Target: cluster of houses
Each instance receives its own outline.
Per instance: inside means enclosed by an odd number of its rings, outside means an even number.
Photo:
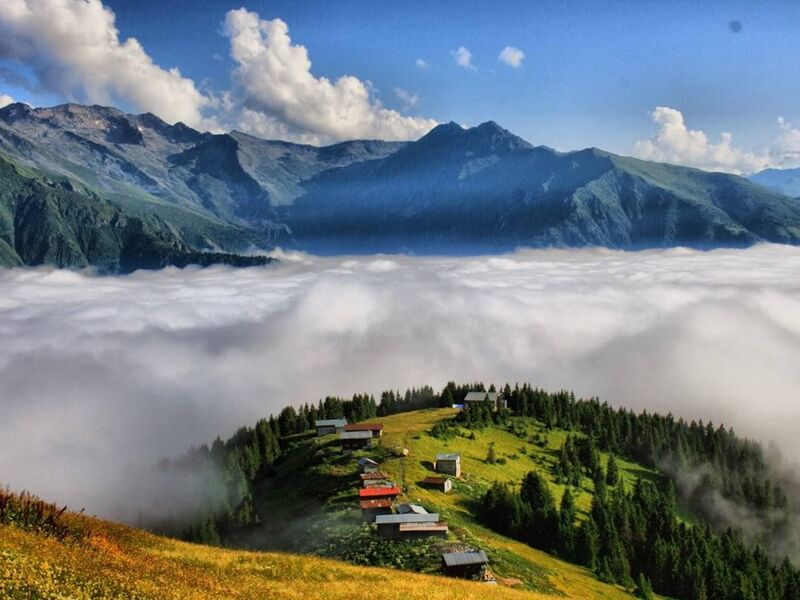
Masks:
[[[441,521],[437,513],[430,513],[420,505],[406,503],[395,504],[401,492],[400,488],[389,479],[389,475],[380,469],[380,465],[372,459],[364,457],[359,460],[360,474],[362,486],[359,490],[360,507],[365,521],[376,524],[378,536],[385,538],[409,540],[430,537],[446,537],[449,530],[448,525]]]
[[[410,503],[396,503],[401,490],[380,467],[379,462],[363,456],[358,462],[360,473],[359,505],[365,522],[376,524],[378,536],[385,539],[408,540],[435,537],[446,538],[449,530],[447,523],[442,521],[438,513],[430,513],[421,505]],[[372,448],[375,440],[381,438],[384,424],[378,423],[348,424],[346,419],[316,420],[315,426],[318,436],[338,434],[343,453]],[[484,551],[465,547],[452,549],[442,554],[442,572],[446,575],[489,582],[496,582],[487,566],[489,561]],[[419,484],[448,494],[453,488],[453,478],[461,477],[461,458],[459,454],[443,453],[436,455],[434,466],[437,475],[425,477]],[[481,392],[480,401],[485,401],[486,393]]]

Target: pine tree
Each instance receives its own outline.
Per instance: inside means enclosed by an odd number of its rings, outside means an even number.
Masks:
[[[616,486],[619,481],[619,472],[617,462],[614,454],[610,454],[606,470],[606,481],[607,485],[612,486]]]
[[[572,494],[568,487],[562,496],[559,513],[559,534],[560,548],[562,555],[568,558],[574,557],[576,549],[576,533],[575,528],[576,508]]]
[[[636,596],[644,600],[653,600],[654,598],[652,588],[649,581],[644,573],[640,573],[637,584],[636,591]]]

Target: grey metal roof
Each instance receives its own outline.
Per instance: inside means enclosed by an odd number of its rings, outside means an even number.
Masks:
[[[456,461],[460,460],[460,455],[456,453],[444,453],[436,455],[436,461]]]
[[[494,403],[497,401],[498,393],[496,392],[472,391],[468,392],[465,398],[465,402],[480,402],[485,400],[488,394],[490,403]]]
[[[340,434],[340,439],[344,440],[347,439],[371,439],[373,434],[369,431],[346,431],[341,433]]]
[[[315,427],[323,427],[328,426],[343,427],[347,424],[347,420],[343,418],[341,419],[324,419],[315,421]]]
[[[393,524],[416,523],[435,523],[439,521],[439,514],[435,513],[429,514],[421,514],[409,513],[407,514],[400,514],[380,515],[376,517],[376,524]]]
[[[373,466],[377,466],[380,464],[379,463],[369,458],[365,457],[359,459],[358,463],[360,466],[369,465]]]
[[[481,564],[485,564],[489,562],[488,557],[482,549],[478,551],[454,552],[442,554],[445,565],[449,567]]]
[[[423,507],[417,504],[407,503],[402,503],[397,506],[397,512],[401,514],[428,514],[428,511]]]

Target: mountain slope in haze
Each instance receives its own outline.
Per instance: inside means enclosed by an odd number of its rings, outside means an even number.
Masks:
[[[153,114],[128,115],[114,108],[69,104],[48,108],[33,108],[17,102],[0,109],[0,150],[33,167],[80,181],[105,196],[123,203],[145,204],[155,213],[165,204],[205,217],[239,225],[281,228],[272,221],[271,205],[287,203],[300,194],[299,183],[326,169],[348,165],[357,160],[382,157],[402,144],[383,142],[355,141],[325,148],[261,140],[236,132],[218,135],[198,132],[180,123],[169,125]]]
[[[545,147],[534,147],[491,121],[469,130],[452,123],[441,125],[419,140],[383,159],[368,161],[320,174],[307,185],[308,192],[283,213],[301,247],[361,245],[364,250],[432,250],[450,247],[475,247],[486,250],[506,250],[521,246],[603,246],[615,248],[744,246],[761,241],[800,244],[800,205],[785,196],[736,176],[626,158],[595,149],[561,153]]]
[[[358,140],[322,147],[259,139],[238,131],[225,134],[200,133],[181,123],[170,125],[152,114],[130,115],[113,108],[72,104],[36,109],[19,103],[0,108],[0,157],[35,171],[40,179],[63,180],[122,211],[125,215],[145,221],[153,218],[172,231],[193,251],[236,252],[279,245],[322,252],[410,251],[424,253],[478,253],[547,246],[600,246],[629,249],[683,245],[695,247],[744,246],[761,241],[800,244],[800,205],[793,199],[739,177],[621,157],[594,148],[566,153],[530,144],[491,121],[467,130],[454,123],[441,124],[413,143]],[[8,264],[8,249],[0,249],[0,257]]]
[[[0,266],[49,265],[60,267],[77,267],[94,266],[109,272],[127,272],[140,268],[158,268],[169,265],[228,263],[245,265],[263,264],[269,260],[260,257],[239,257],[222,253],[199,253],[182,237],[181,232],[155,215],[146,215],[140,218],[129,214],[107,201],[65,179],[53,179],[0,158]]]
[[[766,169],[750,176],[749,179],[754,182],[765,187],[772,189],[780,193],[796,198],[800,197],[800,168],[792,169]]]

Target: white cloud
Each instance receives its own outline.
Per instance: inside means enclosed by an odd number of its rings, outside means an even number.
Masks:
[[[773,166],[777,168],[793,168],[800,167],[800,130],[782,117],[778,117],[777,121],[779,129],[779,134],[773,143],[770,148],[770,153],[773,158]]]
[[[419,98],[418,94],[409,91],[398,87],[394,89],[395,94],[403,103],[405,109],[411,108],[417,105]]]
[[[473,65],[472,60],[472,54],[466,47],[462,46],[456,50],[451,52],[455,60],[456,64],[460,67],[470,70],[476,70],[477,68]]]
[[[424,70],[429,68],[429,64],[424,60],[421,58],[417,58],[415,62],[415,65],[419,68]]]
[[[214,102],[198,90],[192,80],[182,76],[178,68],[164,69],[155,63],[135,38],[121,39],[115,23],[115,14],[99,0],[3,0],[0,4],[0,57],[23,63],[34,71],[41,86],[74,101],[108,104],[127,102],[138,111],[152,111],[169,122],[182,121],[197,128],[203,126],[203,110]]]
[[[525,57],[524,52],[516,47],[507,46],[499,53],[498,60],[513,68],[518,68],[522,66],[522,62]]]
[[[740,174],[748,174],[764,169],[772,164],[772,160],[767,152],[748,152],[733,146],[732,133],[722,133],[718,142],[711,142],[703,131],[687,129],[681,111],[668,107],[656,107],[650,114],[651,118],[659,127],[658,131],[648,139],[636,142],[635,147],[635,154],[643,159],[679,164],[711,171],[722,171]]]
[[[550,389],[571,388],[581,395],[597,395],[614,404],[724,422],[744,434],[777,442],[795,459],[800,458],[800,441],[797,436],[800,338],[800,253],[788,246],[759,246],[747,250],[614,252],[603,250],[529,250],[499,257],[451,258],[319,258],[295,254],[272,269],[167,270],[114,278],[45,269],[0,271],[0,471],[5,484],[109,515],[132,486],[145,485],[125,472],[127,463],[139,466],[231,432],[291,402],[312,402],[329,393],[347,396],[428,383],[440,388],[446,381],[529,382]]]
[[[15,101],[12,97],[6,94],[0,93],[0,108],[1,108],[10,104],[14,103]]]
[[[275,126],[275,134],[296,137],[310,137],[325,141],[359,138],[376,138],[392,140],[404,140],[419,138],[437,124],[434,120],[407,116],[386,108],[375,98],[370,84],[347,74],[334,81],[313,75],[307,49],[303,46],[292,43],[286,23],[280,19],[262,20],[258,14],[242,8],[226,13],[225,31],[231,42],[231,56],[238,65],[233,73],[243,95],[242,101],[250,115],[241,124],[262,135],[268,134]]]

